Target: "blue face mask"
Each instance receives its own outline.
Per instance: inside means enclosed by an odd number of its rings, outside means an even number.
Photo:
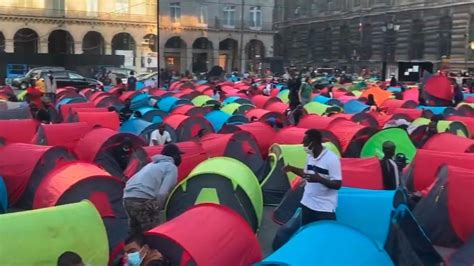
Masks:
[[[137,252],[129,253],[127,255],[127,266],[140,266],[142,259],[140,255],[140,251],[135,251]]]

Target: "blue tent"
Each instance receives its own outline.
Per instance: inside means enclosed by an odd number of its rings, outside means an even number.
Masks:
[[[226,105],[232,103],[247,104],[251,104],[253,103],[249,100],[244,98],[242,98],[238,96],[231,96],[229,97],[228,97],[223,101],[223,105]]]
[[[470,97],[474,97],[474,93],[464,93],[463,95],[464,99],[466,99]]]
[[[336,212],[338,222],[358,229],[378,244],[379,248],[383,249],[388,235],[391,216],[393,210],[393,206],[395,191],[373,190],[350,188],[343,187],[339,192],[338,205]]]
[[[131,119],[122,123],[122,124],[119,130],[122,133],[128,133],[141,137],[147,141],[149,141],[149,137],[152,131],[153,131],[158,128],[158,123],[151,123],[147,121],[140,119]],[[167,125],[166,126],[166,130],[170,135],[173,142],[177,142],[177,136],[175,130],[171,127]]]
[[[383,248],[381,250],[376,243],[357,229],[346,226],[333,221],[320,221],[322,222],[313,223],[303,227],[283,246],[268,257],[261,263],[255,265],[268,265],[282,263],[290,265],[374,265],[380,266],[389,265],[393,265],[393,263]]]
[[[354,114],[359,113],[365,111],[369,109],[369,106],[357,100],[351,100],[344,104],[344,112],[350,114]]]
[[[6,212],[8,207],[8,196],[6,186],[4,182],[2,177],[0,175],[0,214]]]
[[[172,96],[168,96],[161,99],[158,103],[158,108],[163,111],[168,113],[173,110],[173,109],[179,105],[187,104],[191,104],[191,102],[189,100],[181,99]]]
[[[402,91],[400,87],[390,87],[386,90],[388,91],[393,92],[401,92]]]
[[[331,98],[320,95],[318,95],[314,97],[313,100],[314,101],[324,104],[327,104],[331,99]]]
[[[215,131],[215,132],[219,132],[225,124],[235,124],[233,125],[248,123],[248,119],[244,116],[240,115],[231,115],[222,111],[213,111],[206,114],[205,117],[212,125]]]
[[[146,121],[155,123],[163,121],[166,116],[168,115],[167,113],[162,111],[155,108],[149,107],[142,107],[136,110],[136,111],[140,112],[142,116],[142,119],[146,120]]]
[[[149,106],[149,102],[150,96],[148,93],[142,93],[134,96],[131,101],[131,108],[132,110],[136,110],[142,107],[146,107]]]
[[[444,114],[444,113],[448,107],[444,106],[418,106],[417,109],[428,110],[432,112],[433,114],[437,115]]]

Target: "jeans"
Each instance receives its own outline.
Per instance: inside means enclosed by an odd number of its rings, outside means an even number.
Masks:
[[[325,220],[336,220],[336,216],[335,212],[325,212],[315,211],[303,205],[302,206],[302,226],[314,222]]]

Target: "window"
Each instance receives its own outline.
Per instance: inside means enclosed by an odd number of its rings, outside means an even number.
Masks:
[[[410,59],[421,59],[423,58],[424,50],[424,42],[423,27],[423,23],[422,21],[417,19],[413,21],[411,29],[410,48]]]
[[[54,14],[59,15],[64,15],[65,9],[65,0],[53,0]],[[29,7],[28,5],[27,7]]]
[[[235,27],[235,6],[227,6],[225,7],[224,8],[224,21],[223,26],[226,27],[231,27],[231,28]]]
[[[344,25],[340,27],[339,46],[339,59],[344,59],[349,60],[351,57],[351,53],[350,34],[350,30],[348,25]]]
[[[360,29],[362,33],[361,39],[360,56],[362,60],[370,60],[370,59],[372,55],[372,28],[371,24],[363,24],[362,29]]]
[[[253,29],[261,29],[262,25],[262,12],[261,7],[251,7],[250,10],[250,28]]]
[[[208,6],[204,5],[201,5],[200,8],[199,23],[203,25],[207,25],[208,23]]]
[[[82,77],[82,76],[75,73],[69,72],[68,75],[69,73],[69,78],[72,79],[76,79],[76,80],[80,79],[84,79],[84,77]]]
[[[92,17],[97,17],[98,13],[98,0],[87,0],[87,16]]]
[[[129,13],[129,0],[115,0],[115,12],[118,13]]]
[[[472,60],[474,59],[474,49],[470,48],[473,47],[470,45],[474,44],[474,16],[471,16],[469,27],[469,37],[468,35],[469,40],[468,47],[469,55],[469,59]]]
[[[179,23],[181,18],[181,7],[179,2],[173,2],[175,3],[170,3],[170,14],[171,22],[174,23]]]
[[[439,35],[439,56],[441,57],[445,56],[449,57],[451,54],[451,42],[452,38],[451,34],[452,26],[452,21],[451,17],[447,16],[442,18],[441,17],[439,28],[440,28]]]
[[[326,27],[323,32],[322,44],[323,52],[324,50],[323,58],[327,59],[331,59],[332,57],[332,31],[330,27]]]

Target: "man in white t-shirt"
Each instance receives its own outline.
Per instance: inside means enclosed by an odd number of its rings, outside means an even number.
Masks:
[[[163,124],[161,124],[158,128],[151,133],[150,138],[150,142],[149,146],[153,146],[164,145],[172,142],[171,137],[169,133],[165,130],[165,125]]]
[[[342,177],[340,160],[335,153],[325,148],[322,144],[322,136],[321,132],[315,129],[309,129],[305,134],[303,145],[308,155],[305,169],[300,169],[289,165],[284,167],[286,172],[291,172],[306,179],[305,190],[301,201],[302,207],[302,225],[322,220],[336,220],[336,216],[335,211],[337,206],[338,196],[338,191],[342,185]]]

